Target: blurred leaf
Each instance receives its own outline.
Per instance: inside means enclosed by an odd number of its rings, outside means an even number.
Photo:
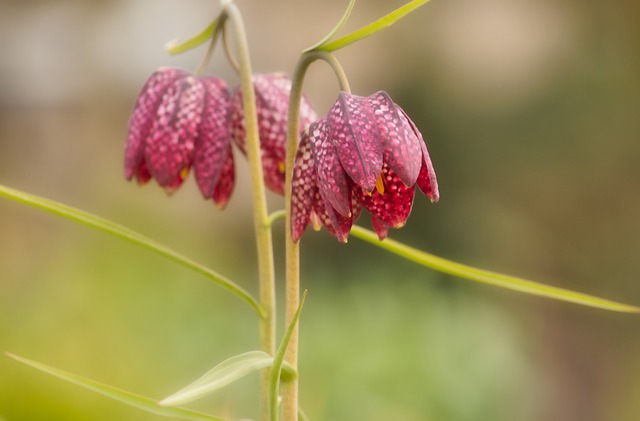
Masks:
[[[302,296],[297,310],[287,329],[283,338],[276,352],[269,377],[268,393],[269,411],[269,421],[278,421],[278,399],[279,395],[278,391],[282,368],[285,355],[296,325],[299,319],[302,308],[306,297],[307,291],[305,290]]]
[[[438,271],[474,281],[535,295],[607,310],[634,313],[640,312],[640,308],[593,296],[543,284],[511,276],[476,268],[447,260],[416,249],[390,239],[380,241],[375,233],[358,226],[353,226],[351,234],[374,245],[392,252],[409,260]]]
[[[238,285],[210,269],[135,231],[105,219],[57,202],[16,190],[0,185],[0,195],[20,203],[28,205],[66,218],[98,230],[126,240],[161,255],[203,275],[242,299],[254,308],[260,316],[264,318],[264,311],[258,302],[248,292]]]
[[[174,406],[190,402],[225,386],[251,373],[271,366],[274,360],[269,354],[261,351],[252,351],[229,358],[217,365],[197,380],[187,386],[174,394],[160,401],[160,405],[167,406]],[[295,370],[289,365],[287,370],[291,376],[295,377]]]
[[[201,32],[191,37],[184,41],[180,41],[179,39],[175,39],[165,44],[165,48],[168,53],[174,55],[182,53],[197,47],[210,39],[218,28],[220,17],[214,20],[210,25]]]
[[[340,31],[347,21],[350,15],[355,4],[355,0],[350,0],[350,1],[343,15],[335,27],[324,37],[317,43],[307,49],[303,50],[303,53],[316,49],[319,49],[327,43]]]
[[[427,3],[430,0],[414,0],[366,26],[343,37],[319,47],[318,49],[330,52],[338,50],[367,37],[390,26],[394,23],[419,7]]]
[[[5,354],[18,361],[37,369],[67,381],[86,388],[98,393],[126,404],[154,414],[170,417],[174,417],[186,420],[203,421],[225,421],[224,419],[197,412],[182,408],[160,406],[155,400],[145,397],[117,388],[99,383],[65,371],[9,353]]]

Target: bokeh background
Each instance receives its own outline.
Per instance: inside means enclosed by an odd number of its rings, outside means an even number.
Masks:
[[[447,258],[640,305],[640,6],[632,0],[602,2],[535,0],[435,0],[391,28],[338,53],[356,94],[366,95],[383,88],[404,107],[425,134],[440,183],[441,201],[435,206],[419,195],[407,226],[389,236]],[[640,419],[640,347],[638,316],[611,313],[508,292],[435,273],[385,253],[354,238],[343,247],[325,232],[308,232],[302,246],[303,287],[310,291],[301,321],[301,403],[312,420],[494,421],[531,420],[630,421]],[[162,50],[165,41],[194,34],[209,23],[219,6],[212,0],[3,0],[0,4],[0,183],[99,214],[135,229],[213,267],[254,292],[256,274],[246,165],[238,158],[238,185],[227,210],[222,212],[203,200],[191,181],[169,199],[155,184],[141,188],[123,180],[121,163],[128,116],[143,81],[159,65],[195,68],[204,49],[171,58]],[[158,399],[180,388],[224,358],[257,348],[257,324],[252,311],[208,280],[144,250],[54,216],[2,199],[0,203],[0,350],[8,351]],[[40,373],[0,354],[0,420],[156,420],[153,416]],[[239,1],[248,27],[256,72],[292,71],[299,51],[320,39],[340,17],[347,0]],[[192,406],[231,419],[256,417],[257,376],[252,376]],[[325,64],[311,69],[304,89],[319,113],[324,113],[337,96],[337,86]],[[403,1],[361,0],[344,31],[353,30],[400,6]],[[237,85],[237,79],[219,51],[208,69]],[[282,287],[282,223],[275,227],[279,282]],[[283,207],[282,198],[270,196],[272,211]]]

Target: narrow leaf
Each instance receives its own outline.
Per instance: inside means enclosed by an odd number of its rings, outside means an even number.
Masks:
[[[263,318],[265,314],[264,310],[260,305],[249,293],[238,285],[203,265],[198,263],[147,237],[130,229],[105,219],[57,202],[16,190],[0,185],[0,195],[20,203],[58,215],[90,227],[123,239],[152,251],[203,275],[247,302]]]
[[[379,19],[364,27],[332,42],[327,43],[317,49],[332,52],[338,50],[367,37],[374,34],[379,31],[390,26],[400,19],[419,7],[427,3],[430,0],[414,0]]]
[[[341,18],[334,28],[324,37],[318,42],[312,46],[304,50],[303,49],[303,53],[316,49],[318,49],[323,46],[331,40],[342,28],[346,23],[350,15],[355,4],[355,0],[350,0],[346,10]]]
[[[184,41],[177,39],[175,39],[165,44],[165,49],[169,54],[176,55],[197,47],[205,42],[212,37],[218,26],[220,17],[217,18],[201,32],[191,37]]]
[[[306,289],[302,295],[297,311],[288,327],[282,340],[276,352],[269,377],[268,390],[269,414],[269,421],[278,421],[278,400],[280,379],[284,358],[290,341],[300,316],[301,311],[306,297],[307,292]]]
[[[265,352],[259,351],[252,351],[229,358],[217,365],[197,380],[187,386],[174,394],[160,401],[160,405],[167,406],[171,406],[180,405],[197,399],[229,384],[251,373],[270,366],[273,362],[273,358]]]
[[[252,351],[229,358],[217,365],[201,377],[176,393],[162,400],[159,404],[165,406],[172,406],[179,405],[190,402],[213,392],[251,373],[271,366],[273,362],[273,358],[267,353],[260,351]],[[294,378],[298,375],[291,365],[285,364],[282,371],[290,378]]]
[[[377,238],[376,234],[359,226],[354,226],[351,231],[352,235],[414,262],[438,271],[474,281],[488,284],[525,293],[607,310],[632,313],[640,313],[640,308],[635,306],[625,304],[561,288],[551,286],[515,277],[481,269],[450,261],[416,249],[393,240],[388,239],[381,241]]]
[[[197,412],[182,408],[171,407],[171,408],[160,406],[155,400],[94,381],[53,367],[12,354],[5,353],[10,357],[20,362],[42,371],[93,391],[126,404],[158,415],[196,421],[225,421],[224,419]]]

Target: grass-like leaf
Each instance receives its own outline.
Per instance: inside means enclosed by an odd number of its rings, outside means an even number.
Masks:
[[[303,49],[303,53],[316,49],[320,48],[329,42],[342,28],[346,23],[350,15],[355,4],[355,0],[350,0],[350,1],[343,15],[339,21],[333,29],[324,37],[318,42],[312,46],[304,50]]]
[[[403,6],[362,28],[336,40],[331,42],[330,41],[317,49],[332,52],[338,50],[378,32],[390,26],[406,15],[428,2],[430,0],[413,0]]]
[[[169,54],[176,55],[187,51],[197,47],[205,42],[212,37],[218,26],[220,18],[216,18],[209,26],[199,33],[183,41],[175,39],[165,44],[165,49]]]
[[[174,394],[160,401],[160,405],[167,406],[171,406],[180,405],[197,399],[229,384],[253,372],[269,367],[273,364],[274,358],[262,351],[251,351],[230,358],[217,365],[197,380],[187,386]],[[295,371],[290,365],[286,369],[289,375],[296,376]]]
[[[565,289],[551,286],[515,277],[481,269],[450,261],[416,249],[399,242],[389,239],[380,241],[375,233],[358,226],[353,226],[351,231],[352,235],[386,250],[390,251],[409,260],[438,271],[474,281],[488,284],[525,293],[607,310],[632,313],[640,313],[640,308],[635,306],[625,304]]]
[[[20,362],[47,373],[67,381],[83,387],[126,404],[157,415],[195,421],[227,421],[221,418],[183,408],[160,406],[155,400],[85,378],[41,363],[9,353],[5,353],[10,357]]]
[[[123,239],[152,251],[201,274],[208,278],[245,301],[263,318],[265,313],[259,302],[240,286],[205,266],[194,261],[161,244],[156,242],[141,234],[130,229],[105,219],[63,204],[0,185],[0,195],[20,203],[58,215],[90,227]]]
[[[302,295],[299,306],[293,318],[286,331],[274,357],[273,363],[269,377],[268,391],[269,413],[269,421],[278,421],[278,404],[279,386],[284,358],[290,341],[300,316],[301,311],[306,297],[307,291],[305,290]]]

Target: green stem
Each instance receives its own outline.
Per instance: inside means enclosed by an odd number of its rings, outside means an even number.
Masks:
[[[260,349],[270,355],[274,355],[276,347],[275,334],[275,283],[272,236],[267,209],[266,196],[263,178],[257,117],[256,102],[248,44],[243,20],[238,8],[234,3],[228,3],[225,8],[229,18],[233,24],[238,56],[245,121],[246,135],[246,148],[249,163],[254,214],[254,224],[258,257],[260,294],[260,302],[267,315],[260,322]],[[261,386],[261,414],[263,420],[267,420],[268,412],[268,384],[269,372],[262,372]]]
[[[300,111],[304,78],[310,64],[319,59],[327,62],[332,68],[343,91],[351,92],[345,73],[336,58],[332,54],[320,51],[309,51],[300,57],[293,75],[288,114],[287,148],[286,153],[285,205],[286,215],[291,215],[291,197],[292,169],[299,141]],[[291,220],[287,216],[285,229],[286,241],[286,291],[285,326],[291,325],[299,306],[300,294],[299,259],[300,259],[299,244],[294,242],[291,235]],[[284,421],[298,421],[298,378],[283,384],[282,390]],[[298,357],[298,325],[295,324],[285,358],[297,371]]]
[[[379,240],[376,234],[366,229],[354,225],[351,230],[352,235],[386,250],[431,269],[466,279],[495,286],[518,291],[525,293],[607,310],[631,313],[640,313],[640,308],[630,305],[536,282],[473,267],[451,261],[411,247],[388,238],[383,241]]]

